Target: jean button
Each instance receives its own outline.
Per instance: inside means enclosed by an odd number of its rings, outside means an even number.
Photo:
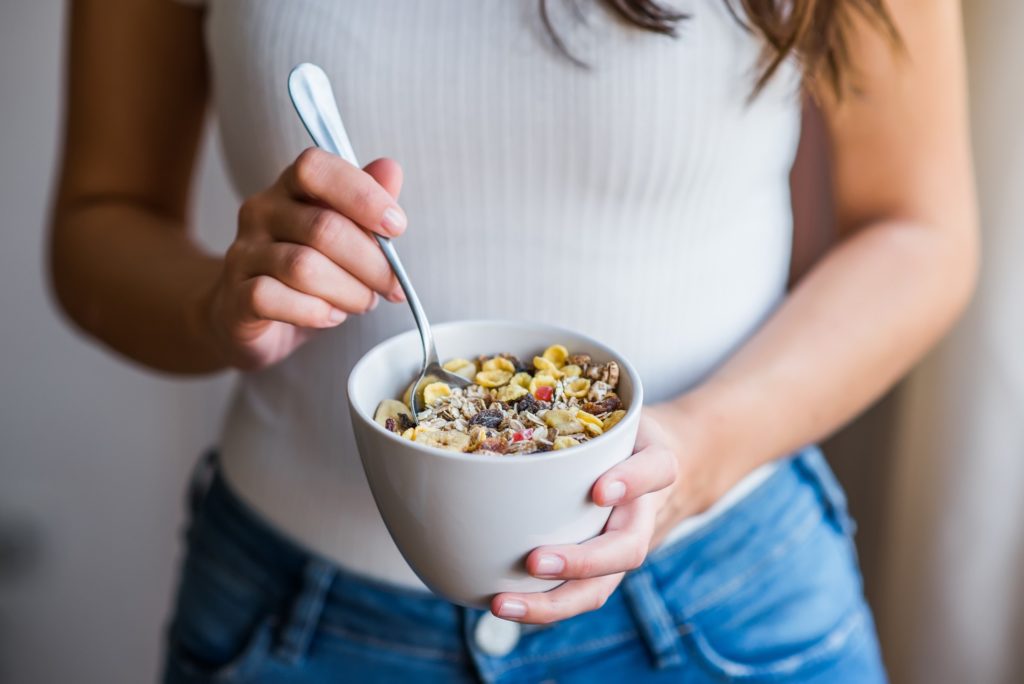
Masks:
[[[507,621],[499,618],[490,613],[485,613],[476,624],[474,635],[475,641],[480,650],[493,657],[503,657],[512,651],[516,646],[520,638],[522,629],[519,623]]]

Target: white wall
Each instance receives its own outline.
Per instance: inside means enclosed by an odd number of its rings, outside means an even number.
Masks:
[[[183,484],[190,465],[215,436],[230,378],[176,381],[129,366],[74,333],[56,313],[43,276],[45,229],[59,129],[64,3],[54,0],[0,0],[0,329],[0,682],[133,684],[155,680],[163,626],[176,570]],[[198,215],[207,244],[224,245],[233,231],[234,209],[214,150],[205,150]]]

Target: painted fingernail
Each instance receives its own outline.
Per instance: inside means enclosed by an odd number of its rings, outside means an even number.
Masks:
[[[382,224],[386,231],[394,235],[401,233],[405,228],[407,224],[407,219],[403,212],[396,207],[390,207],[383,213]]]
[[[515,618],[524,617],[526,614],[526,604],[522,601],[515,599],[504,599],[499,606],[498,614],[500,617]]]
[[[536,566],[536,575],[555,576],[562,572],[565,568],[565,562],[563,558],[557,555],[548,554],[544,554],[539,557]]]
[[[333,324],[337,324],[342,322],[346,318],[346,314],[342,311],[338,309],[332,309],[329,314],[329,321]]]
[[[624,482],[620,481],[614,481],[604,486],[604,498],[607,505],[611,505],[616,503],[624,497],[626,492],[626,486]]]

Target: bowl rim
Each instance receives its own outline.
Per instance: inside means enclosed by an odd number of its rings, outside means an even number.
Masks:
[[[353,380],[372,354],[385,345],[394,344],[403,336],[418,337],[418,330],[413,328],[384,339],[365,352],[351,369],[346,384],[347,399],[350,409],[350,415],[355,415],[394,442],[424,453],[451,459],[479,463],[485,462],[500,463],[524,463],[540,460],[554,460],[574,457],[600,447],[601,441],[596,438],[583,443],[573,448],[517,455],[485,454],[473,454],[426,446],[403,438],[380,425],[358,405],[351,400]],[[633,396],[626,414],[619,423],[623,426],[637,417],[643,406],[643,385],[638,373],[628,359],[614,349],[586,334],[552,324],[535,321],[510,319],[477,319],[447,321],[431,326],[436,340],[436,331],[457,327],[518,327],[527,326],[534,329],[551,331],[555,335],[565,333],[581,339],[604,352],[628,374],[633,385]]]

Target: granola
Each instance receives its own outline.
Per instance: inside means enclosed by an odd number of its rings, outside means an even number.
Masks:
[[[588,354],[570,354],[563,345],[554,344],[527,364],[511,354],[504,353],[472,359],[453,359],[444,364],[444,369],[474,382],[464,389],[434,380],[421,386],[423,403],[428,407],[414,417],[410,411],[412,384],[401,399],[384,399],[376,410],[375,420],[387,429],[415,442],[454,451],[506,455],[528,454],[573,447],[603,434],[620,421],[627,411],[617,393],[620,371],[616,361],[594,362]]]

